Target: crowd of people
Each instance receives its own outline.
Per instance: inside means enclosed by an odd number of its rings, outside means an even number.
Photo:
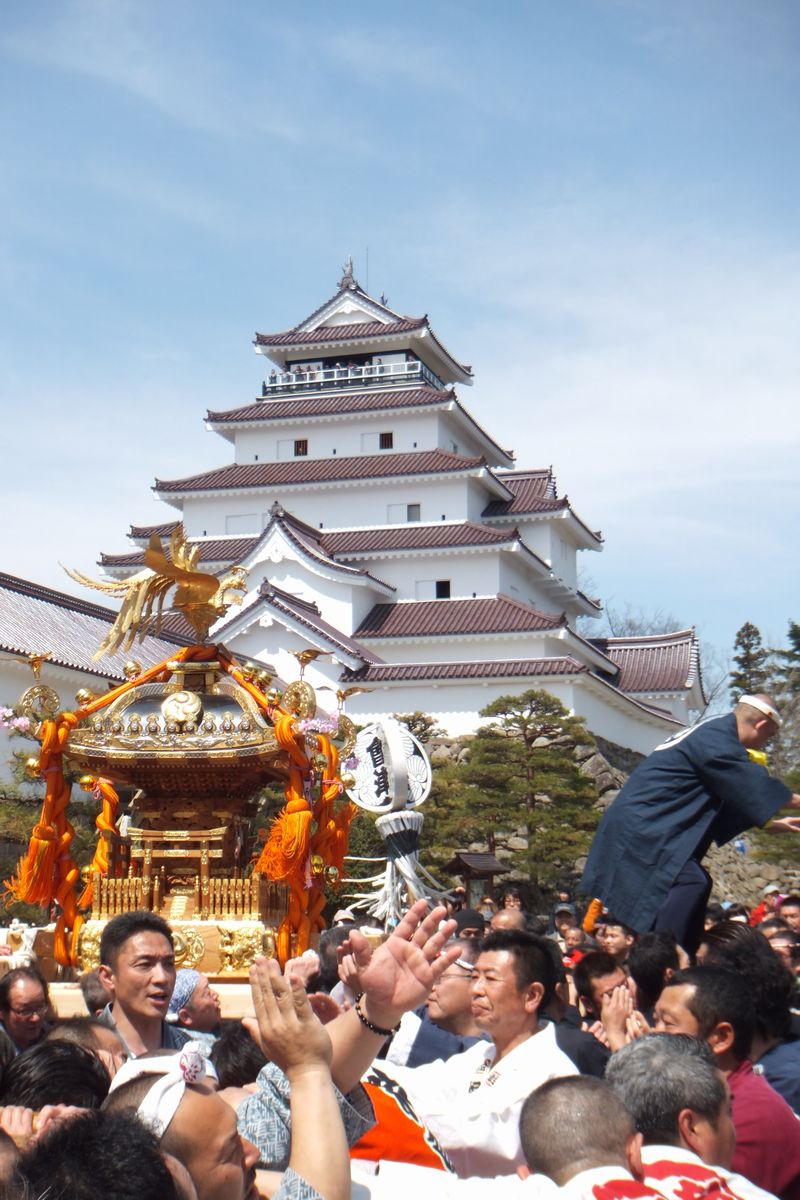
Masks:
[[[368,938],[352,910],[339,910],[316,948],[284,965],[260,957],[249,972],[254,1016],[223,1021],[219,999],[206,975],[176,967],[172,930],[162,918],[146,910],[116,916],[103,927],[98,969],[81,980],[87,1015],[61,1020],[51,1003],[46,982],[34,967],[11,970],[0,981],[0,1200],[59,1200],[63,1197],[207,1200],[347,1200],[452,1197],[516,1194],[527,1200],[563,1193],[571,1200],[800,1200],[800,896],[771,883],[754,909],[709,904],[710,878],[699,863],[714,839],[721,845],[750,824],[772,820],[777,832],[797,832],[799,817],[776,815],[800,801],[751,757],[780,723],[770,697],[747,696],[734,711],[663,744],[637,769],[604,816],[584,877],[593,898],[584,911],[563,891],[547,919],[527,913],[524,892],[509,888],[499,903],[485,896],[472,907],[457,889],[447,907],[416,901],[390,935]]]
[[[341,1199],[365,1189],[378,1200],[415,1186],[429,1196],[463,1196],[487,1185],[523,1195],[555,1191],[607,1200],[644,1196],[800,1199],[800,1053],[795,956],[777,948],[795,945],[800,899],[772,884],[753,913],[711,912],[694,964],[666,931],[638,934],[610,912],[584,922],[567,893],[546,920],[527,914],[519,891],[469,908],[457,894],[447,910],[418,902],[376,950],[347,909],[321,937],[319,949],[280,968],[273,960],[258,959],[250,975],[254,1018],[222,1020],[219,998],[204,974],[176,967],[171,929],[150,912],[128,913],[109,921],[102,936],[99,969],[81,980],[87,1015],[60,1019],[51,1004],[47,984],[35,967],[15,969],[0,980],[0,1188],[8,1198],[116,1196],[249,1200],[262,1196]]]

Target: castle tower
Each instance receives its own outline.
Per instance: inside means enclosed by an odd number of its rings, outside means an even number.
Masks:
[[[364,687],[347,705],[358,722],[395,712],[425,711],[454,736],[475,729],[480,709],[502,694],[543,686],[585,719],[593,733],[646,753],[703,705],[695,634],[689,629],[663,639],[590,640],[576,632],[577,617],[599,616],[601,605],[578,588],[577,553],[601,551],[603,537],[582,519],[558,488],[552,468],[516,470],[513,451],[501,447],[466,408],[454,389],[472,384],[472,369],[450,354],[425,316],[407,318],[367,294],[354,277],[349,259],[334,295],[291,329],[255,337],[255,350],[269,362],[258,397],[240,408],[207,413],[207,427],[233,445],[233,461],[200,474],[155,482],[154,492],[176,511],[211,571],[237,562],[249,568],[249,593],[243,605],[212,632],[236,654],[269,663],[284,679],[296,677],[295,651],[309,645],[325,652],[306,672],[314,687]],[[166,534],[175,522],[130,530],[134,551],[100,557],[105,573],[119,577],[141,568],[144,545],[154,531]]]

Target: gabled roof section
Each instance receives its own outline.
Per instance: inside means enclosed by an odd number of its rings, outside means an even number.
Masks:
[[[300,458],[270,463],[233,464],[182,479],[172,480],[157,480],[152,490],[162,495],[258,489],[318,483],[332,483],[406,476],[470,473],[483,469],[486,463],[483,458],[467,457],[438,449],[397,454],[367,455],[321,459]]]
[[[330,573],[359,581],[367,580],[376,585],[386,593],[395,593],[394,586],[376,577],[369,571],[337,561],[328,551],[319,532],[290,514],[281,505],[274,503],[271,509],[271,519],[249,553],[254,554],[259,544],[266,542],[276,528],[280,529],[283,535],[295,548],[298,552]]]
[[[555,477],[551,468],[509,472],[497,472],[497,476],[506,486],[511,493],[511,499],[507,501],[491,501],[482,514],[483,518],[504,517],[519,514],[556,510],[564,507],[567,501],[558,497]]]
[[[299,520],[276,503],[273,507],[273,516],[278,515],[282,525],[303,543],[305,549],[321,555],[340,569],[352,570],[342,565],[342,560],[418,550],[447,550],[512,545],[520,539],[516,530],[490,528],[475,522],[448,522],[432,524],[413,523],[370,529],[356,529],[337,531],[318,530]],[[199,545],[201,564],[227,564],[244,561],[264,538],[263,534],[246,537],[189,538],[190,543]],[[117,568],[141,568],[144,563],[144,550],[140,549],[124,554],[100,554],[99,566]]]
[[[195,640],[166,632],[146,638],[129,652],[122,652],[94,661],[92,657],[106,636],[117,615],[116,611],[10,575],[0,573],[0,650],[19,655],[51,651],[49,662],[108,679],[120,680],[124,677],[123,664],[133,657],[145,667],[152,666],[174,654],[176,647],[188,644]]]
[[[319,531],[287,512],[280,504],[274,503],[271,508],[269,521],[261,534],[248,537],[189,539],[190,543],[199,547],[201,566],[236,563],[244,564],[271,535],[277,527],[298,552],[328,572],[358,580],[369,580],[386,593],[394,593],[396,589],[367,570],[338,561],[331,555]],[[101,554],[99,566],[115,569],[140,567],[144,565],[144,550],[118,555]],[[168,560],[171,556],[167,546],[166,553]]]
[[[551,468],[510,472],[499,470],[494,475],[512,494],[511,500],[492,500],[482,512],[482,518],[489,520],[561,511],[570,516],[592,541],[599,545],[604,539],[599,531],[591,530],[572,508],[567,495],[558,497],[555,477]]]
[[[411,601],[377,605],[370,611],[354,634],[356,638],[395,638],[446,637],[555,630],[567,627],[566,616],[542,613],[530,606],[501,593],[495,597],[422,601]]]
[[[650,694],[668,692],[684,692],[698,682],[705,700],[700,673],[698,639],[693,628],[662,634],[590,639],[594,645],[609,657],[619,668],[617,686],[625,692]]]
[[[369,649],[331,625],[322,618],[317,605],[276,587],[267,581],[260,586],[257,604],[266,605],[273,608],[279,613],[297,623],[329,644],[353,658],[360,659],[362,663],[378,663],[383,661]]]
[[[254,341],[257,352],[266,353],[275,363],[286,361],[285,351],[296,351],[328,345],[333,348],[377,339],[380,343],[403,339],[424,340],[430,343],[436,355],[448,368],[452,376],[464,383],[472,383],[472,368],[456,360],[436,337],[426,315],[419,317],[402,316],[367,294],[349,272],[343,275],[336,294],[290,330],[277,333],[256,333]]]

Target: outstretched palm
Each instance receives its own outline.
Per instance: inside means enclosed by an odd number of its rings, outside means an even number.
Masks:
[[[458,947],[442,950],[455,929],[455,921],[448,921],[439,928],[447,912],[443,907],[427,913],[427,901],[421,900],[412,907],[389,938],[373,953],[366,938],[357,930],[351,932],[349,949],[356,968],[358,987],[365,994],[371,1013],[376,1016],[378,1010],[398,1016],[424,1002],[436,981],[446,968],[459,954]]]

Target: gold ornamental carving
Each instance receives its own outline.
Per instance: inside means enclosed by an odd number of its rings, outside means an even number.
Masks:
[[[305,680],[301,679],[288,685],[283,694],[281,704],[299,718],[308,719],[314,716],[316,712],[316,695],[314,689]]]
[[[220,934],[219,950],[221,974],[247,971],[256,957],[274,952],[274,942],[270,934],[260,926],[243,926],[234,927],[217,926]]]
[[[60,697],[52,688],[45,684],[38,683],[33,685],[24,692],[18,705],[21,714],[33,721],[39,722],[55,716],[61,707]]]
[[[206,949],[204,940],[197,928],[189,927],[172,928],[173,941],[175,956],[175,963],[177,968],[196,968],[202,960]]]
[[[87,922],[82,928],[79,939],[78,964],[78,970],[82,973],[97,969],[100,964],[100,941],[103,929],[104,923]]]

